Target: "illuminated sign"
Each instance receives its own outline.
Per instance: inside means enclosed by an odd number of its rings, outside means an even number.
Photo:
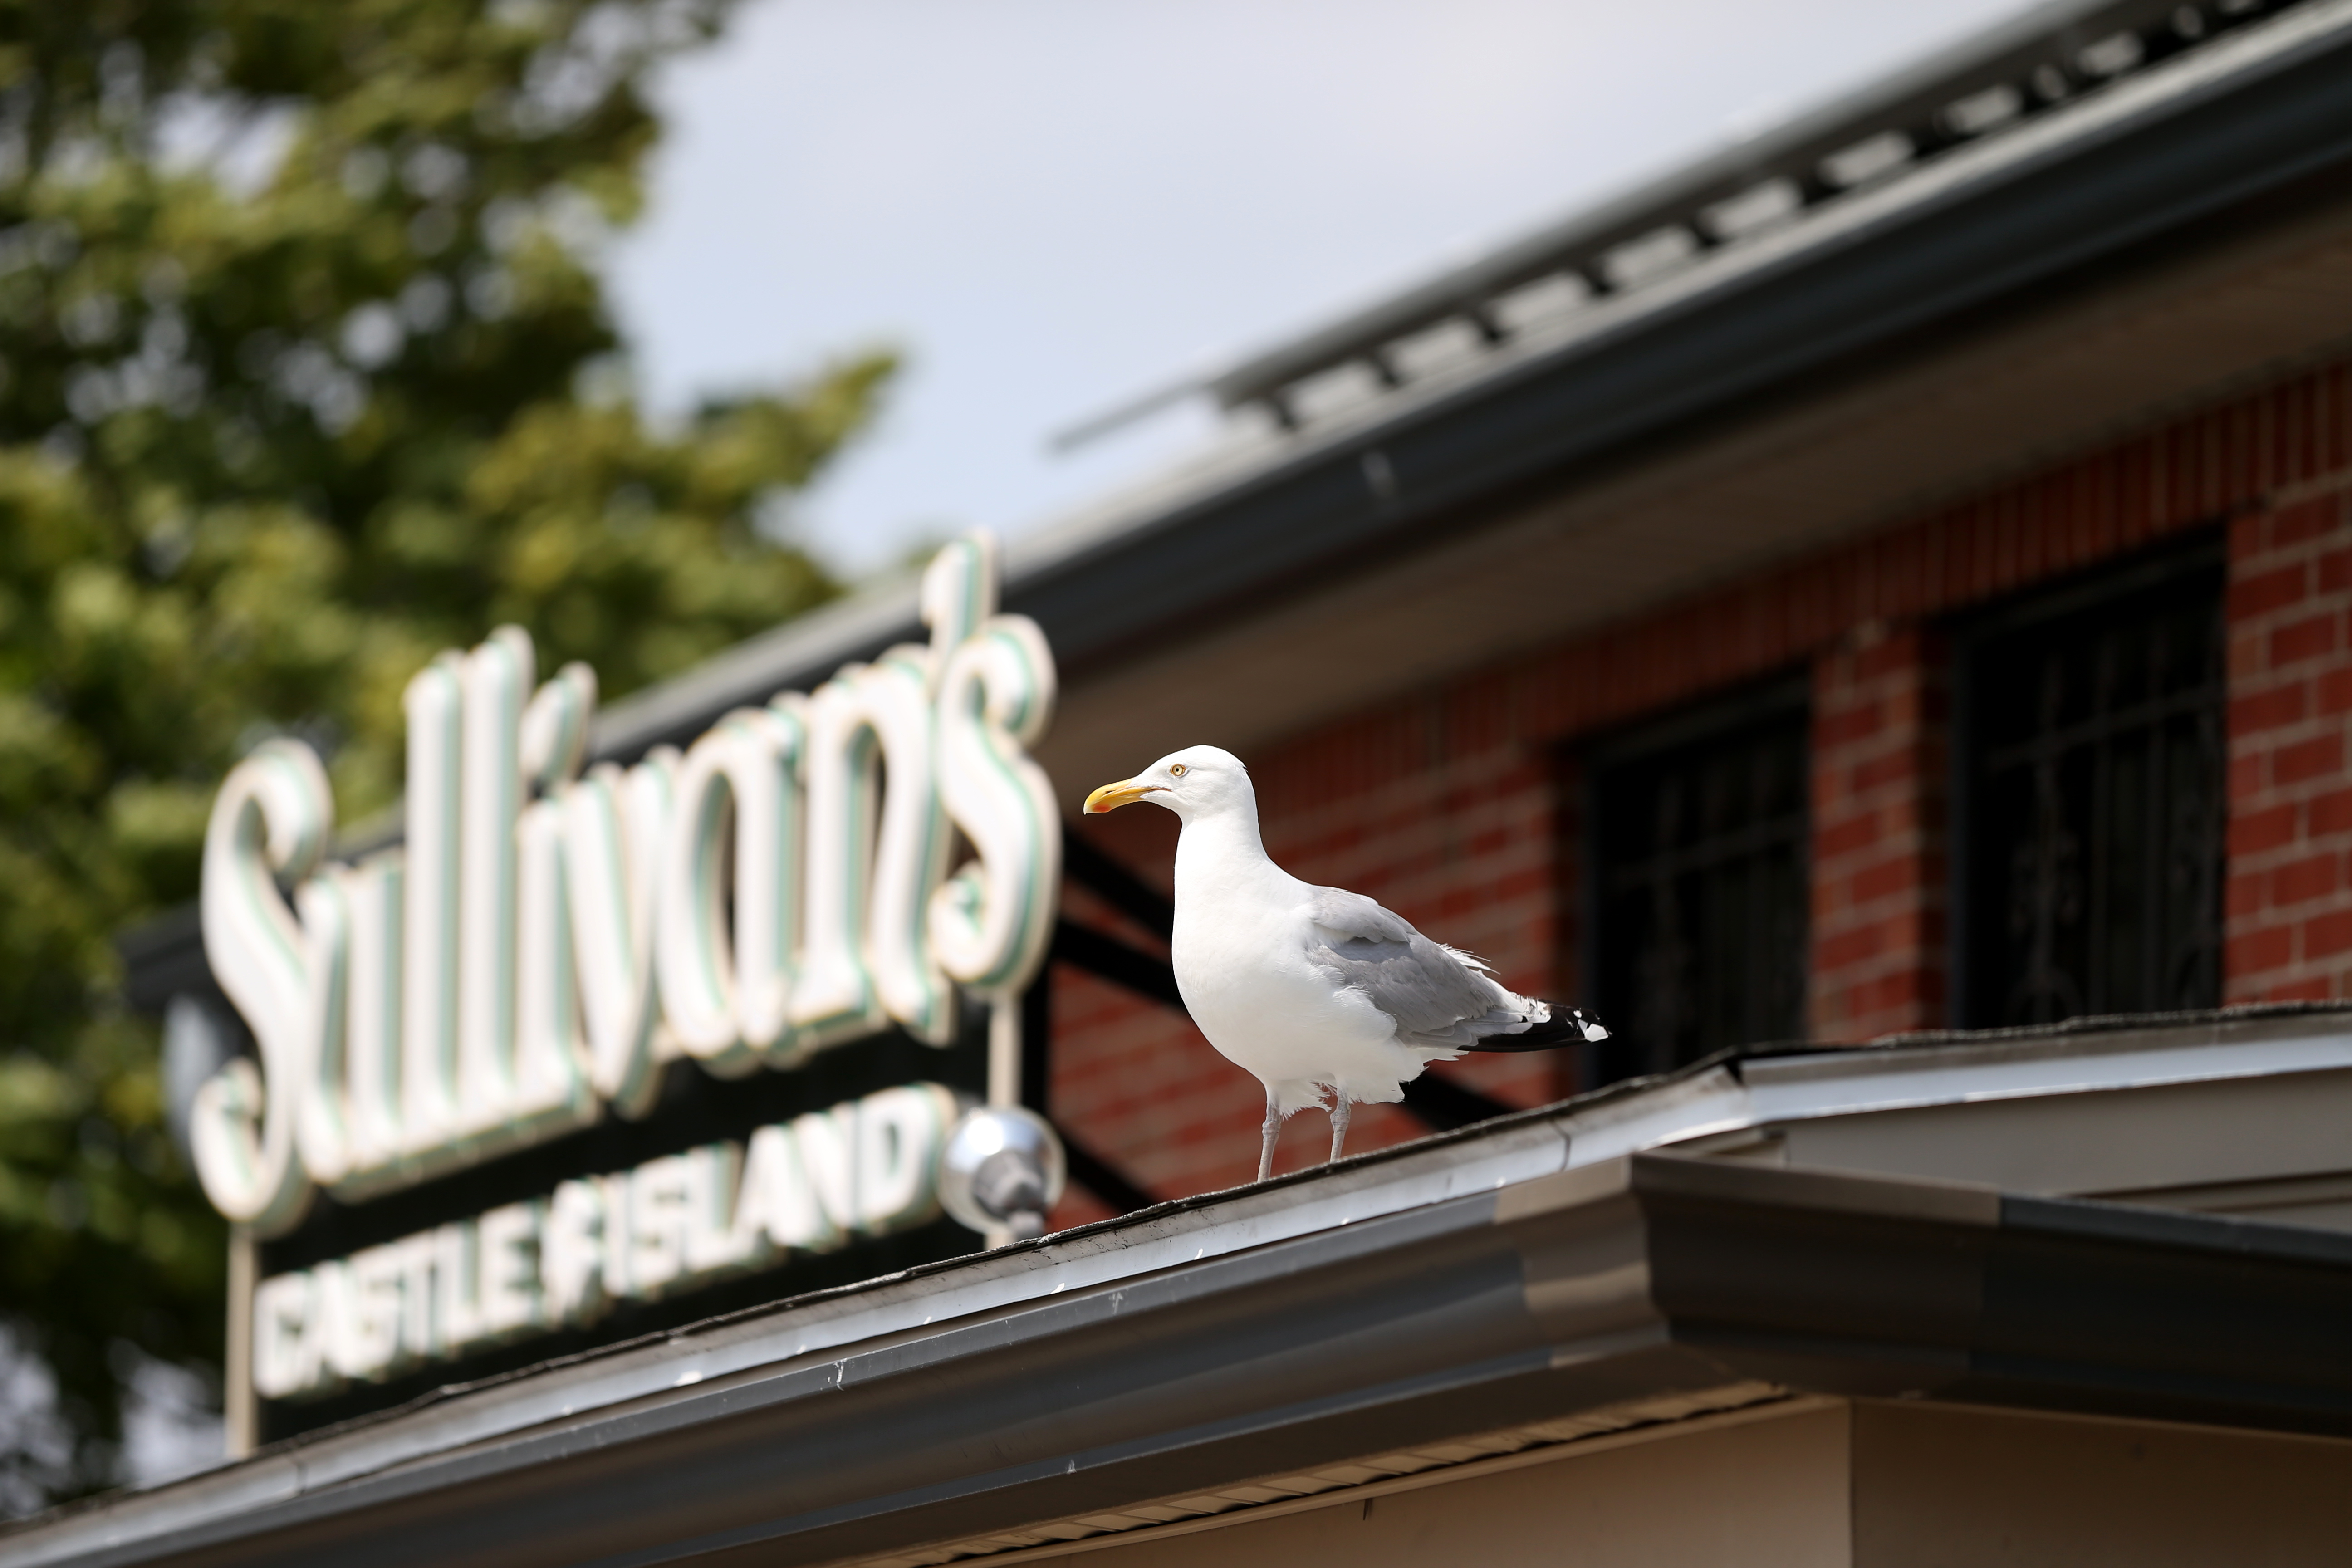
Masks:
[[[686,1058],[719,1080],[803,1067],[831,1048],[893,1028],[933,1047],[956,1039],[958,987],[1008,1009],[1050,942],[1059,876],[1059,823],[1048,781],[1027,754],[1049,721],[1056,688],[1051,652],[1033,621],[997,613],[994,544],[977,535],[946,547],[924,574],[919,605],[931,638],[845,668],[815,690],[731,711],[684,752],[658,747],[631,766],[582,767],[597,682],[577,663],[538,683],[529,636],[508,626],[471,651],[439,655],[405,689],[408,744],[404,845],[347,865],[328,862],[333,808],[320,761],[299,740],[268,740],[231,773],[217,795],[205,840],[201,912],[209,963],[257,1043],[203,1085],[190,1116],[197,1173],[218,1211],[264,1239],[293,1231],[320,1192],[357,1205],[601,1123],[648,1116],[670,1061]],[[950,1091],[918,1081],[621,1171],[581,1170],[536,1196],[262,1280],[255,1299],[255,1380],[277,1397],[593,1316],[603,1303],[663,1293],[929,1218],[933,1154],[955,1116]]]
[[[545,1199],[513,1203],[261,1282],[254,1305],[253,1384],[265,1398],[292,1398],[565,1325],[592,1322],[615,1301],[648,1299],[772,1265],[792,1252],[828,1252],[857,1235],[881,1235],[936,1213],[931,1189],[934,1153],[961,1108],[950,1091],[930,1084],[894,1088],[756,1131],[743,1146],[719,1142],[645,1163],[631,1171],[563,1181]]]

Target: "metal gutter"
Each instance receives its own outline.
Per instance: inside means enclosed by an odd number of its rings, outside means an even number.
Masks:
[[[2352,164],[2352,5],[2338,2],[2308,6],[2213,42],[2002,136],[1988,138],[1750,246],[1700,258],[1675,279],[1598,309],[1563,342],[1498,356],[1498,369],[1461,384],[1373,405],[1361,421],[1300,442],[1279,461],[1120,531],[1071,538],[1060,558],[1023,571],[1009,587],[1008,603],[1037,617],[1073,669],[1149,645],[1170,626],[1193,627],[1264,595],[1339,575],[1472,525],[1477,503],[1565,478],[1582,466],[1976,308],[2200,221],[2320,169]]]
[[[1154,1281],[1194,1279],[1182,1300],[1204,1300],[1213,1267],[1256,1257],[1336,1258],[1366,1237],[1411,1237],[1414,1247],[1519,1194],[1583,1183],[1633,1153],[1809,1118],[1853,1120],[1874,1110],[2319,1073],[2352,1067],[2352,1010],[2283,1007],[2200,1016],[2170,1025],[1793,1053],[1722,1061],[1234,1191],[1173,1203],[1033,1243],[786,1301],[433,1396],[404,1410],[289,1442],[237,1466],[62,1517],[37,1534],[0,1534],[0,1563],[118,1561],[91,1552],[226,1530],[260,1510],[292,1507],[470,1453],[508,1453],[537,1433],[597,1434],[595,1445],[615,1440],[625,1416],[743,1385],[836,1389],[855,1358],[958,1332],[1025,1335],[1062,1302],[1108,1300],[1113,1317],[1141,1301],[1133,1293]]]
[[[2075,1410],[2291,1431],[2352,1432],[2352,1374],[2340,1335],[2352,1306],[2352,1237],[2301,1229],[2000,1194],[1992,1189],[1642,1154],[1056,1296],[1023,1312],[960,1321],[728,1378],[678,1379],[667,1393],[339,1481],[287,1475],[280,1488],[238,1488],[238,1470],[212,1480],[218,1507],[167,1518],[134,1500],[0,1536],[0,1557],[23,1564],[271,1563],[514,1560],[629,1566],[739,1551],[772,1563],[834,1562],[1078,1516],[1622,1404],[1759,1381],[1801,1392]]]
[[[1702,247],[1728,237],[1709,228],[1708,211],[1772,181],[1785,181],[1814,202],[1838,199],[1844,189],[1822,178],[1822,163],[1875,136],[1898,133],[1913,144],[1905,164],[1967,141],[1975,132],[1956,129],[1949,110],[1985,91],[2014,87],[2019,101],[2001,127],[2098,89],[2110,74],[2092,75],[2080,63],[2084,47],[2126,34],[2175,48],[2192,42],[2168,26],[2186,10],[2199,18],[2197,37],[2259,16],[2261,4],[2185,8],[2175,0],[2055,0],[2023,11],[1909,67],[1594,206],[1582,209],[1448,273],[1231,366],[1202,385],[1228,408],[1277,395],[1283,388],[1335,364],[1378,353],[1386,346],[1458,313],[1486,310],[1509,291],[1549,275],[1571,273],[1606,290],[1607,280],[1596,275],[1610,249],[1671,228],[1687,228]]]
[[[1396,359],[1416,335],[1450,321],[1468,325],[1491,344],[1509,337],[1513,295],[1530,285],[1570,280],[1591,293],[1608,294],[1626,286],[1611,264],[1618,256],[1671,237],[1684,254],[1739,243],[1804,207],[1821,205],[1982,136],[1998,134],[2231,29],[2254,25],[2295,0],[2211,0],[2202,6],[2165,0],[2054,0],[2022,12],[1841,97],[1526,235],[1496,250],[1208,375],[1172,383],[1066,431],[1055,444],[1074,447],[1187,397],[1208,393],[1228,410],[1254,404],[1281,405],[1299,384],[1353,363],[1392,383],[1402,378]],[[1862,178],[1841,175],[1844,156],[1896,139],[1889,162]]]

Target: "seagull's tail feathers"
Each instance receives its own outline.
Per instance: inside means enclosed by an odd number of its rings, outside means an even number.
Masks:
[[[1545,1006],[1547,1016],[1508,1032],[1486,1035],[1466,1048],[1480,1052],[1522,1052],[1549,1049],[1609,1038],[1610,1031],[1594,1016],[1580,1007]]]

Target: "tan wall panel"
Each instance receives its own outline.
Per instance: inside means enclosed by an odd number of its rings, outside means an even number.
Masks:
[[[1844,1568],[1848,1563],[1847,1409],[1840,1407],[1666,1437],[1412,1490],[1265,1520],[1244,1521],[1197,1533],[1108,1548],[1084,1559],[1114,1568],[1297,1568],[1341,1562],[1352,1568],[1468,1564],[1482,1568]]]
[[[1912,1405],[1859,1405],[1853,1408],[1854,1568],[2341,1568],[2352,1560],[2352,1442]]]

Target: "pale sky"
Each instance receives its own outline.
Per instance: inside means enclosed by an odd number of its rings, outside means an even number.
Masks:
[[[791,378],[834,354],[890,343],[909,360],[881,423],[798,508],[799,536],[849,573],[869,572],[922,541],[979,523],[1012,535],[1162,468],[1210,428],[1203,414],[1176,414],[1068,458],[1047,452],[1051,434],[1139,394],[1285,338],[1858,85],[2023,8],[2019,0],[1644,0],[1641,5],[1487,0],[752,0],[719,47],[674,65],[659,85],[670,132],[654,165],[648,214],[613,252],[614,294],[656,405]]]

